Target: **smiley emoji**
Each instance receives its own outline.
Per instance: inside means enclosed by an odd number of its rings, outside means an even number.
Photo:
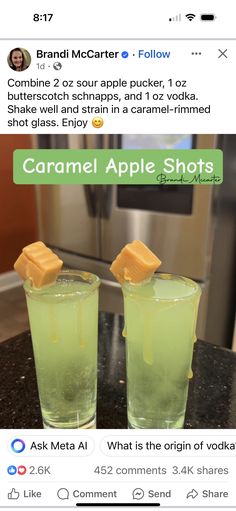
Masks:
[[[104,122],[102,118],[100,117],[94,117],[92,120],[92,124],[94,128],[101,128],[103,126]]]

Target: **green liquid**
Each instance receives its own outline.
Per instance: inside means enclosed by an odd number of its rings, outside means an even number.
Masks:
[[[42,292],[35,290],[28,293],[27,284],[25,286],[36,368],[38,386],[43,419],[45,427],[68,428],[75,428],[88,427],[95,422],[96,408],[97,354],[97,341],[98,289],[89,290],[89,283],[62,280]]]
[[[131,428],[179,428],[183,427],[187,399],[189,378],[191,377],[191,364],[200,291],[199,285],[190,280],[179,277],[157,274],[149,282],[137,285],[131,285],[127,284],[123,286],[125,311],[127,379],[128,421]]]

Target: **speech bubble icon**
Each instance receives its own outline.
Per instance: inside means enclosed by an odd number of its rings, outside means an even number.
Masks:
[[[67,488],[60,488],[57,492],[57,494],[58,498],[62,500],[66,500],[69,499],[69,492]]]
[[[132,493],[133,499],[136,500],[140,500],[144,497],[144,493],[143,489],[139,488],[135,488]]]

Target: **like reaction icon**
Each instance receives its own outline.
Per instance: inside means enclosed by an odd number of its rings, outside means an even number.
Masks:
[[[11,466],[8,466],[7,471],[9,475],[15,475],[17,471],[17,467],[13,465],[9,465]]]

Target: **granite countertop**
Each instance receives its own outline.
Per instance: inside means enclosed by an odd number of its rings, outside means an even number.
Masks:
[[[218,347],[203,341],[198,341],[194,347],[193,367],[194,377],[190,382],[188,403],[184,428],[236,428],[236,354],[226,349]],[[42,428],[42,422],[37,389],[33,356],[30,333],[26,332],[0,344],[0,359],[1,363],[0,380],[0,428]],[[126,406],[125,343],[121,333],[123,328],[123,317],[107,313],[99,313],[99,348],[98,371],[98,395],[97,428],[127,428]]]

